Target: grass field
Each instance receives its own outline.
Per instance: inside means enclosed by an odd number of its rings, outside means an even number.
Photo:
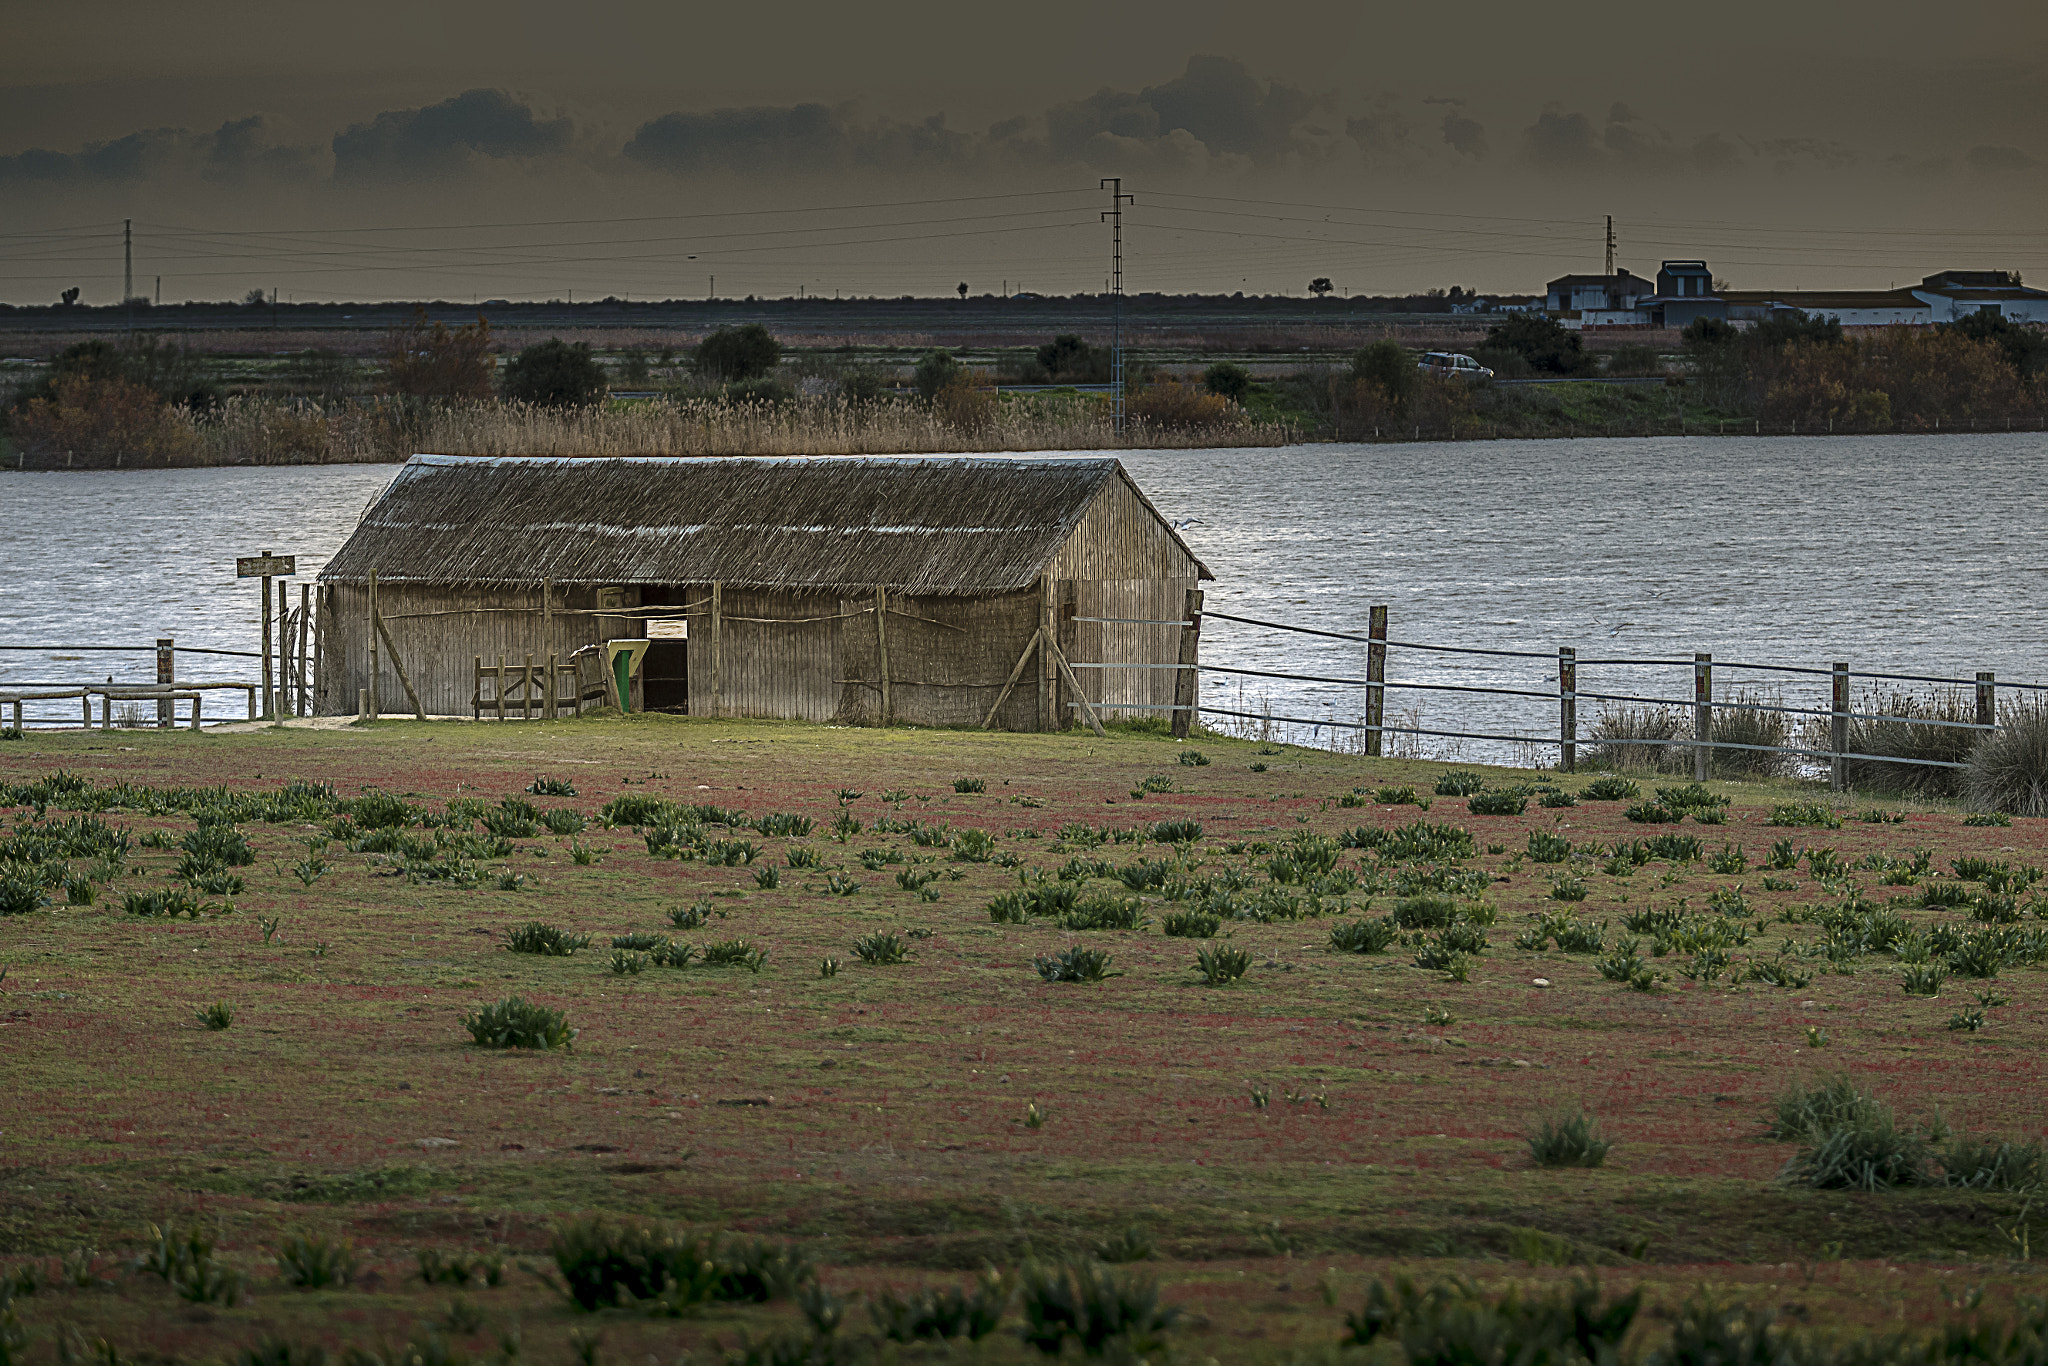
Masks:
[[[1962,1135],[2034,1142],[2044,1133],[2043,898],[2025,870],[2048,860],[2044,822],[1977,828],[1951,810],[1841,808],[1841,827],[1770,825],[1775,805],[1828,803],[1824,790],[1717,783],[1658,807],[1654,792],[1554,807],[1590,777],[1483,769],[1477,796],[1436,795],[1445,767],[1204,738],[983,735],[634,717],[509,727],[388,722],[337,731],[35,735],[0,745],[0,870],[24,885],[41,839],[52,905],[0,916],[0,1271],[21,1278],[17,1360],[194,1361],[224,1358],[265,1336],[339,1350],[432,1335],[449,1358],[502,1359],[508,1333],[532,1361],[668,1361],[800,1324],[793,1303],[708,1304],[679,1319],[577,1310],[548,1284],[552,1231],[580,1214],[644,1217],[798,1243],[838,1295],[970,1282],[977,1268],[1091,1253],[1127,1232],[1184,1320],[1163,1339],[1177,1360],[1319,1360],[1383,1273],[1649,1288],[1651,1326],[1704,1286],[1810,1324],[1896,1331],[2005,1311],[2039,1287],[2027,1252],[2038,1210],[2021,1180],[1956,1187]],[[1765,1136],[1774,1096],[1845,1073],[1933,1143],[1920,1185],[1818,1190],[1779,1179],[1803,1142]],[[239,1305],[180,1295],[128,1262],[151,1247],[149,1225],[207,1231],[214,1268],[248,1278]],[[578,1034],[563,1050],[476,1047],[464,1017],[511,995],[561,1011]],[[1614,1145],[1602,1166],[1539,1168],[1526,1141],[1541,1119],[1583,1105]],[[358,1273],[348,1288],[288,1289],[274,1254],[290,1235],[352,1240]],[[1110,955],[1103,981],[1046,982],[1033,960],[1081,945]],[[567,957],[507,951],[515,929],[535,920],[593,938]],[[742,939],[766,961],[662,966],[667,940],[707,947]],[[500,1266],[502,1285],[422,1282],[420,1254]],[[942,1353],[976,1361],[1036,1357],[1008,1332]],[[237,811],[191,789],[274,795],[296,780],[297,803]],[[1206,985],[1198,951],[1245,950],[1238,980]],[[188,918],[123,909],[176,889],[204,906]],[[1220,921],[1210,937],[1166,935],[1167,917],[1207,907]],[[864,962],[854,941],[892,934],[905,962]],[[1393,940],[1377,952],[1339,951],[1332,935]]]

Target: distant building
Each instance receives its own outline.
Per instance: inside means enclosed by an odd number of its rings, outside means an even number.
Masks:
[[[1925,277],[1919,285],[1878,291],[1716,290],[1706,261],[1665,261],[1658,272],[1655,291],[1635,299],[1635,310],[1645,324],[1679,329],[1702,317],[1743,324],[1793,312],[1835,321],[1844,327],[1919,326],[1951,322],[1976,314],[1991,313],[2019,322],[2048,324],[2048,292],[2023,286],[2017,274],[2000,271],[1944,271]]]
[[[1568,318],[1584,325],[1638,324],[1644,320],[1634,316],[1640,300],[1657,292],[1652,280],[1636,276],[1624,268],[1611,275],[1576,274],[1560,277],[1546,284],[1544,309],[1553,315]]]
[[[2048,324],[2048,291],[2024,287],[2017,272],[1950,270],[1925,277],[1920,286],[1909,291],[1930,307],[1933,322],[1951,322],[1973,314],[1994,314],[2015,322]]]

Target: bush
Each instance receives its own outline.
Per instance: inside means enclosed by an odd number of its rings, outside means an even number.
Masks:
[[[529,1048],[547,1050],[571,1046],[577,1032],[569,1026],[563,1013],[534,1004],[515,996],[485,1007],[463,1019],[462,1023],[478,1046],[496,1048]]]
[[[96,467],[112,467],[117,460],[130,467],[166,466],[187,463],[199,453],[192,427],[151,390],[121,378],[94,378],[78,375],[56,379],[48,398],[33,398],[13,413],[9,426],[14,441],[28,462]]]
[[[590,944],[593,936],[587,933],[570,934],[556,926],[535,920],[518,927],[507,934],[506,947],[509,952],[550,956],[570,956]]]
[[[2039,818],[2048,816],[2048,701],[2031,699],[2003,707],[1999,730],[1989,734],[1972,750],[1960,784],[1967,804],[1977,811]]]
[[[1640,789],[1636,783],[1626,778],[1615,775],[1609,775],[1597,778],[1581,791],[1579,795],[1584,800],[1615,801],[1631,799],[1639,795]]]
[[[1434,787],[1434,794],[1444,796],[1467,797],[1480,792],[1484,786],[1484,776],[1474,772],[1452,770],[1439,775]]]
[[[1842,828],[1841,818],[1824,802],[1805,802],[1801,803],[1774,803],[1770,816],[1765,823],[1770,826],[1785,828],[1824,828],[1833,830]]]
[[[1688,752],[1663,742],[1686,737],[1691,732],[1690,719],[1681,707],[1623,706],[1604,707],[1592,730],[1592,743],[1586,748],[1583,759],[1589,766],[1631,772],[1674,771],[1678,765],[1689,762]]]
[[[1243,977],[1251,965],[1251,956],[1248,951],[1228,945],[1214,945],[1197,950],[1196,968],[1202,975],[1207,985],[1214,986],[1227,984]]]
[[[1732,749],[1728,745],[1785,746],[1792,738],[1786,712],[1761,709],[1783,704],[1780,696],[1737,692],[1716,706],[1712,724],[1712,737],[1717,745],[1711,752],[1712,769],[1716,774],[1749,777],[1787,776],[1794,770],[1794,756],[1762,749]]]
[[[1469,1280],[1457,1279],[1424,1289],[1404,1275],[1370,1286],[1363,1308],[1346,1316],[1346,1345],[1367,1346],[1387,1337],[1405,1350],[1394,1359],[1436,1363],[1518,1362],[1523,1363],[1585,1361],[1604,1364],[1622,1361],[1621,1347],[1642,1305],[1642,1290],[1602,1304],[1600,1283],[1589,1276],[1556,1293],[1524,1295],[1516,1286],[1492,1301]],[[1751,1357],[1703,1357],[1683,1359],[1687,1366],[1711,1362],[1748,1363]]]
[[[902,1297],[886,1288],[869,1296],[868,1310],[878,1333],[887,1341],[949,1340],[963,1337],[976,1342],[997,1330],[1015,1289],[991,1268],[978,1276],[972,1292],[953,1287],[918,1290]]]
[[[1221,927],[1221,916],[1211,912],[1198,910],[1183,910],[1166,913],[1161,922],[1162,933],[1170,937],[1203,938],[1213,937]]]
[[[288,1285],[308,1289],[347,1285],[355,1274],[356,1266],[352,1242],[305,1235],[291,1235],[279,1247],[276,1258],[282,1277]]]
[[[1095,982],[1123,974],[1107,971],[1112,956],[1109,952],[1093,948],[1073,946],[1056,953],[1035,958],[1033,965],[1042,979],[1050,983],[1067,982]]]
[[[1112,357],[1108,348],[1093,346],[1078,334],[1062,334],[1036,349],[1034,360],[1049,382],[1099,382],[1109,380],[1111,373]]]
[[[1244,367],[1230,362],[1219,362],[1207,368],[1203,374],[1203,385],[1209,392],[1230,402],[1242,404],[1249,393],[1252,382],[1250,374]]]
[[[1024,1318],[1022,1337],[1047,1356],[1058,1356],[1071,1339],[1086,1356],[1103,1356],[1112,1342],[1123,1342],[1139,1354],[1155,1347],[1157,1335],[1178,1320],[1179,1310],[1160,1304],[1156,1282],[1135,1273],[1114,1270],[1097,1262],[1076,1259],[1053,1263],[1027,1261],[1019,1271],[1019,1304]]]
[[[913,384],[922,400],[928,404],[936,401],[943,390],[952,384],[965,378],[964,368],[951,352],[941,349],[932,349],[919,360],[913,370]]]
[[[569,344],[555,337],[520,350],[506,365],[503,374],[503,395],[509,400],[553,408],[582,407],[601,400],[610,388],[603,367],[592,357],[588,343]]]
[[[1341,952],[1371,954],[1382,952],[1393,944],[1399,937],[1399,928],[1392,920],[1383,917],[1344,921],[1330,930],[1330,942],[1333,948]]]
[[[691,351],[692,364],[700,375],[726,383],[758,379],[768,374],[781,360],[782,347],[765,326],[757,322],[733,327],[720,327],[702,339]]]
[[[1855,710],[1901,719],[1850,719],[1847,724],[1847,742],[1850,753],[1965,763],[1985,733],[1946,723],[1973,723],[1976,716],[1974,701],[1953,692],[1923,698],[1903,693],[1870,696],[1857,703]],[[1951,798],[1963,789],[1965,770],[1852,758],[1844,761],[1849,784],[1855,788],[1904,795]]]
[[[1157,842],[1171,844],[1191,843],[1201,839],[1204,830],[1200,821],[1189,819],[1175,819],[1154,822],[1147,831],[1149,838]]]
[[[1467,800],[1468,811],[1476,815],[1499,816],[1518,816],[1526,811],[1527,799],[1519,793],[1504,791],[1477,794]]]
[[[1933,1184],[1930,1149],[1923,1138],[1899,1127],[1888,1106],[1873,1102],[1871,1108],[1856,1118],[1808,1135],[1807,1142],[1781,1172],[1781,1180],[1818,1189],[1847,1189],[1873,1191]]]
[[[1774,1098],[1765,1119],[1767,1136],[1780,1140],[1796,1140],[1867,1120],[1885,1109],[1882,1102],[1866,1091],[1861,1090],[1845,1075],[1836,1075],[1811,1088],[1800,1082]]]
[[[1419,385],[1419,374],[1415,358],[1407,349],[1391,339],[1382,339],[1356,351],[1352,356],[1348,376],[1355,388],[1362,385],[1369,389],[1377,407],[1391,417],[1398,417],[1407,410]]]
[[[895,965],[907,961],[910,952],[908,946],[893,932],[871,934],[854,939],[852,946],[857,956],[871,965]]]
[[[1600,1134],[1597,1122],[1583,1108],[1556,1112],[1542,1118],[1527,1140],[1531,1157],[1537,1166],[1546,1168],[1565,1167],[1591,1168],[1601,1166],[1612,1145]]]
[[[2032,1191],[2039,1189],[2048,1175],[2048,1154],[2040,1140],[2018,1143],[1959,1135],[1950,1141],[1940,1158],[1944,1185],[1992,1190]]]

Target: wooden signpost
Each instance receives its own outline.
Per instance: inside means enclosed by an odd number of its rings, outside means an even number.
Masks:
[[[261,578],[262,602],[262,691],[261,714],[264,719],[277,720],[274,689],[272,645],[272,599],[271,586],[273,578],[295,575],[295,556],[273,556],[265,549],[252,557],[238,557],[236,562],[237,578]]]

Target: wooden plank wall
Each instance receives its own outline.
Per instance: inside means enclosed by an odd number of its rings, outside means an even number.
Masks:
[[[842,610],[839,598],[814,594],[728,588],[721,591],[721,692],[724,715],[829,722],[839,713],[840,690],[836,683],[843,621],[798,619],[833,617]],[[682,594],[690,609],[690,714],[711,716],[713,700],[708,586],[692,586]],[[774,621],[747,621],[734,618],[770,618]]]
[[[566,662],[572,651],[603,639],[644,635],[644,626],[630,618],[564,614],[564,608],[595,611],[599,589],[592,587],[554,587],[552,632],[543,640],[539,587],[408,585],[379,583],[379,609],[427,714],[469,716],[476,655],[494,665],[501,651],[509,664],[522,663],[530,651],[539,666],[551,649]],[[315,715],[354,714],[359,689],[368,686],[365,620],[367,588],[359,584],[322,584],[316,616],[322,639],[320,675],[315,682]],[[387,657],[380,652],[379,703],[386,713],[408,710],[405,691]],[[638,606],[638,589],[627,589],[621,606]],[[453,615],[410,616],[420,612],[457,613]],[[510,611],[485,611],[481,608],[514,608]]]
[[[1119,617],[1158,621],[1179,621],[1188,589],[1200,587],[1199,566],[1176,541],[1157,514],[1126,479],[1108,482],[1051,563],[1063,650],[1072,661],[1162,664],[1178,662],[1179,627],[1082,622],[1075,617]],[[1116,704],[1171,705],[1175,674],[1165,669],[1093,670],[1075,671],[1090,701],[1103,703],[1110,719],[1164,718],[1168,713],[1121,710]],[[1070,700],[1061,689],[1061,705]]]

